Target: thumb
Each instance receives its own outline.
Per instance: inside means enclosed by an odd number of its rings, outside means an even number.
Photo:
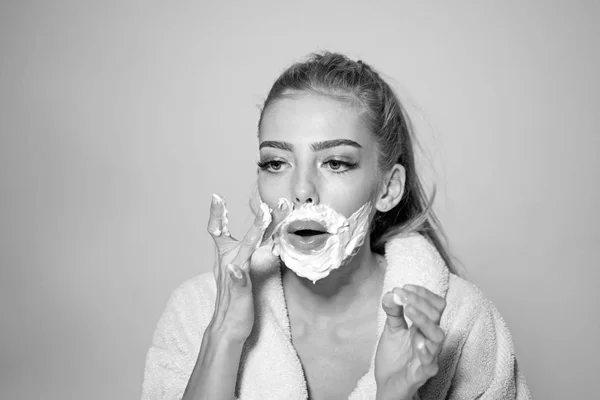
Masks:
[[[382,307],[387,315],[386,324],[388,328],[395,332],[399,330],[408,329],[408,325],[404,317],[403,307],[400,303],[400,299],[395,296],[393,292],[390,291],[385,294],[382,299]]]

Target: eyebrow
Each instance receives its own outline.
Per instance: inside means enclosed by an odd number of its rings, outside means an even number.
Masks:
[[[314,151],[319,151],[336,147],[343,146],[349,146],[361,149],[362,147],[360,144],[352,140],[346,139],[337,139],[331,140],[318,142],[311,144],[311,149]],[[259,148],[260,149],[267,147],[278,149],[286,151],[293,151],[294,147],[291,143],[287,142],[275,141],[264,141],[260,143]]]

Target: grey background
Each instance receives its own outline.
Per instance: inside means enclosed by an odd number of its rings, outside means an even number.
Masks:
[[[317,49],[340,51],[361,58],[386,74],[407,104],[429,158],[420,159],[427,177],[439,184],[436,206],[454,250],[470,277],[501,310],[512,332],[519,360],[535,399],[593,398],[600,364],[597,343],[600,333],[598,292],[600,249],[598,172],[600,85],[598,1],[462,1],[440,2],[394,1],[270,1],[226,3],[194,1],[3,1],[0,9],[0,397],[4,399],[139,399],[145,355],[156,323],[172,290],[187,278],[211,269],[213,245],[205,231],[211,192],[218,192],[228,200],[233,233],[241,234],[251,221],[247,203],[255,175],[257,109],[277,75],[292,62]]]

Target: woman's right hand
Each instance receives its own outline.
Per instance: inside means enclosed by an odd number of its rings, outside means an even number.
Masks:
[[[230,236],[227,226],[226,208],[224,202],[219,196],[213,195],[208,226],[208,230],[215,242],[215,261],[213,270],[217,288],[217,293],[213,317],[207,329],[212,334],[221,339],[239,343],[243,343],[250,334],[254,323],[254,307],[251,282],[249,270],[251,256],[259,246],[267,229],[275,225],[283,219],[288,211],[285,206],[265,215],[266,209],[260,208],[252,225],[242,240],[237,240]]]

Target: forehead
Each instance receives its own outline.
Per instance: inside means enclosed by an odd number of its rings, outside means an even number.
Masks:
[[[364,147],[373,147],[373,137],[361,115],[361,111],[358,107],[327,96],[308,93],[284,97],[269,105],[263,117],[259,138],[262,141],[266,140],[283,141],[300,144],[336,139],[349,139],[357,142]]]

